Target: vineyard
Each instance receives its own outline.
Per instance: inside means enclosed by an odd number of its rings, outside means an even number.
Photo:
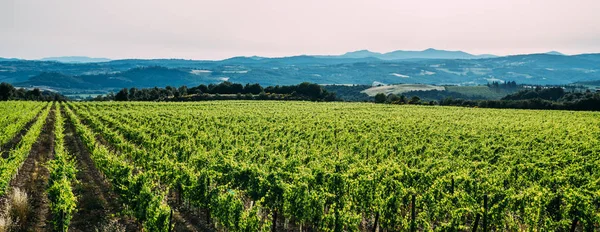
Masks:
[[[448,107],[381,105],[362,103],[331,103],[252,101],[215,101],[196,103],[113,103],[78,103],[0,102],[1,148],[0,175],[1,231],[17,228],[38,231],[384,231],[600,231],[600,112],[505,110]],[[28,196],[29,210],[23,214],[15,204],[18,194]]]

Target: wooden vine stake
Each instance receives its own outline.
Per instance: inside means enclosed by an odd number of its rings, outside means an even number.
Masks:
[[[414,194],[412,196],[411,203],[412,207],[411,208],[411,223],[410,230],[411,232],[415,232],[416,230],[416,212],[415,208],[416,208],[415,202],[415,198],[416,198]]]
[[[576,217],[572,222],[570,230],[571,232],[575,232],[578,221]]]
[[[478,213],[476,216],[475,221],[473,225],[472,232],[476,232],[477,230],[480,218],[480,214]]]
[[[173,227],[173,222],[172,218],[173,214],[173,209],[171,209],[169,217],[169,226],[168,231],[171,232]]]
[[[271,231],[274,232],[276,232],[277,226],[277,211],[275,210],[273,211],[272,226]]]
[[[61,230],[64,232],[66,232],[66,228],[67,229],[65,225],[65,214],[64,210],[62,211],[61,212],[61,222],[60,220],[61,226]]]
[[[381,213],[377,212],[375,218],[374,226],[372,232],[376,232],[377,230],[378,225],[379,221],[380,214]]]
[[[486,232],[488,231],[488,222],[487,218],[488,202],[488,196],[486,193],[484,196],[484,206],[483,223],[483,231]]]
[[[454,190],[455,184],[454,178],[452,176],[451,183],[451,191],[450,189],[451,194],[454,194]]]

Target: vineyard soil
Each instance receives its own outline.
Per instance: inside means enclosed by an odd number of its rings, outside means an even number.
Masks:
[[[123,210],[117,196],[112,191],[110,185],[104,178],[94,165],[89,152],[77,135],[74,126],[69,121],[66,125],[65,136],[65,140],[67,147],[69,153],[76,157],[77,171],[78,169],[77,177],[78,183],[74,186],[74,191],[79,200],[77,210],[72,220],[69,231],[83,231],[93,231],[100,228],[112,220],[116,220],[120,225],[125,225],[126,231],[139,231],[138,225],[134,221],[127,217],[118,215]]]
[[[197,216],[183,205],[177,204],[176,199],[170,199],[169,204],[178,207],[173,207],[172,222],[174,231],[190,232],[205,231],[210,231],[209,227],[207,227],[205,222],[201,222]],[[90,175],[99,177],[94,179],[101,179],[100,175],[93,175],[95,174],[101,174],[94,166],[89,154],[79,139],[78,141],[76,150],[81,151],[82,156],[78,157],[78,161],[82,163],[82,170],[88,170],[95,169]],[[112,151],[117,151],[118,149],[108,142],[101,134],[97,134],[95,139]],[[135,229],[136,225],[124,218],[121,218],[119,222],[127,225],[127,231],[132,231]],[[95,195],[91,192],[87,192],[90,198],[86,201],[92,204],[96,204],[103,201],[103,199],[94,199]],[[91,223],[85,220],[86,216],[79,216],[79,217],[83,223]],[[84,124],[89,125],[90,122],[83,120]],[[112,202],[117,202],[117,198],[113,197]],[[73,129],[73,125],[69,124],[70,129]],[[82,205],[81,208],[88,208]],[[108,191],[105,194],[110,195]],[[103,222],[107,220],[103,220],[98,222]],[[108,188],[104,188],[105,192]],[[72,154],[78,154],[77,152]],[[83,190],[81,191],[85,192],[87,191]],[[75,217],[74,222],[75,224]]]
[[[46,193],[48,178],[48,171],[44,164],[53,158],[54,146],[54,132],[53,134],[54,115],[53,111],[50,111],[38,140],[34,143],[29,155],[18,172],[18,174],[12,182],[11,188],[18,188],[26,192],[29,200],[30,208],[26,223],[26,227],[33,231],[50,231],[52,225],[48,223],[51,216],[48,207],[49,202]]]

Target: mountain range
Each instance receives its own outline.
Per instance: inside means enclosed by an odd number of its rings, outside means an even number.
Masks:
[[[0,61],[17,61],[21,59],[13,58],[4,58],[0,57]]]
[[[291,85],[307,81],[320,84],[356,84],[369,85],[373,83],[415,83],[445,85],[474,85],[485,84],[492,81],[515,81],[521,84],[546,85],[559,85],[600,80],[600,54],[564,55],[554,52],[542,54],[533,54],[497,57],[477,56],[462,52],[454,52],[429,49],[421,52],[399,51],[384,54],[365,51],[352,52],[337,56],[297,56],[276,58],[256,57],[238,57],[217,61],[170,59],[135,59],[115,60],[89,63],[30,60],[0,60],[0,82],[7,82],[19,87],[38,87],[71,92],[96,90],[103,91],[134,87],[155,87],[207,84],[229,81],[240,83],[258,83],[264,86],[273,85]]]
[[[422,51],[410,51],[400,50],[384,53],[374,52],[367,50],[361,50],[350,52],[340,55],[308,55],[294,56],[297,57],[311,57],[337,59],[354,59],[375,58],[381,60],[402,60],[437,59],[471,59],[494,58],[499,56],[491,54],[474,55],[463,51],[455,51],[439,50],[430,48]],[[62,56],[58,57],[49,57],[38,59],[40,61],[52,61],[64,63],[89,63],[108,62],[112,60],[108,58],[98,58],[83,56]],[[256,56],[252,56],[250,57],[235,57],[223,60],[224,61],[233,61],[241,59],[245,59],[246,61],[253,60],[257,62],[267,59],[285,59],[291,57],[272,58]],[[24,59],[10,58],[4,58],[0,57],[0,61],[11,61],[22,60]],[[543,54],[560,55],[565,55],[556,51],[551,51]]]
[[[64,56],[60,57],[50,57],[39,59],[42,61],[54,61],[66,63],[89,63],[102,62],[106,62],[111,61],[110,59],[106,58],[95,58],[83,56]]]
[[[461,51],[452,51],[438,50],[431,48],[425,50],[421,51],[406,51],[400,50],[384,53],[372,52],[368,50],[364,50],[349,52],[337,57],[342,58],[363,58],[372,57],[377,58],[382,60],[423,59],[468,59],[491,58],[498,56],[486,54],[482,55],[475,55],[471,54]]]

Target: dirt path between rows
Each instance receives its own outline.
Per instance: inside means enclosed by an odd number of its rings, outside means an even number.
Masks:
[[[49,201],[46,192],[48,182],[49,172],[45,165],[48,161],[52,159],[54,155],[54,114],[53,107],[47,118],[43,128],[37,140],[33,145],[28,156],[24,162],[17,175],[11,182],[11,188],[18,188],[25,191],[28,196],[30,206],[30,210],[25,223],[27,231],[49,231],[53,228],[50,222],[51,217],[49,207]]]
[[[89,152],[76,132],[74,125],[68,119],[65,124],[65,141],[67,149],[70,155],[76,158],[77,168],[78,172],[76,177],[79,183],[75,184],[73,191],[78,199],[76,212],[72,219],[69,231],[92,231],[104,229],[109,230],[106,226],[109,222],[115,221],[127,231],[141,231],[135,221],[127,217],[118,215],[123,210],[117,195],[112,191],[110,185],[103,177],[100,172],[95,166]],[[67,117],[63,110],[64,119]]]
[[[215,231],[207,228],[205,221],[201,221],[200,216],[195,215],[190,211],[186,210],[184,206],[177,207],[175,203],[171,202],[169,205],[174,209],[173,220],[174,224],[174,231],[178,231],[197,232],[202,231],[206,232]]]

